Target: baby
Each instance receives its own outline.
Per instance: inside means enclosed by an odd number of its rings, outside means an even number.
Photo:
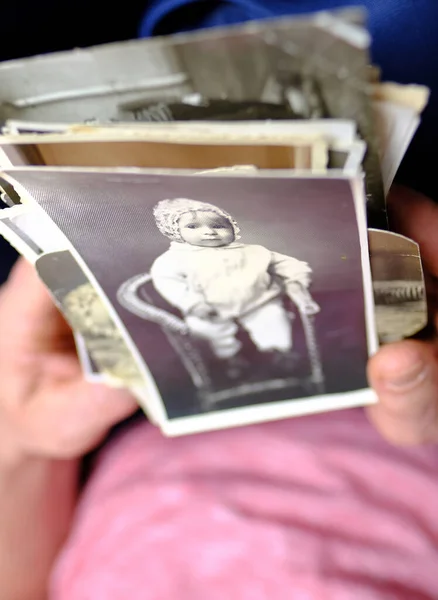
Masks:
[[[262,352],[289,353],[292,348],[292,322],[283,305],[282,295],[287,294],[303,313],[316,314],[320,309],[308,292],[311,270],[308,264],[291,257],[274,252],[260,245],[248,245],[239,242],[239,227],[231,215],[214,205],[186,198],[159,201],[154,210],[155,219],[160,232],[171,240],[170,248],[155,260],[151,270],[152,281],[159,294],[181,311],[192,334],[207,339],[216,358],[227,360],[237,356],[242,344],[237,338],[238,324],[246,330],[255,346]]]

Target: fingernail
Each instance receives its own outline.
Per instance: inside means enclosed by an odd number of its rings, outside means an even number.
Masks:
[[[416,386],[424,380],[427,375],[427,364],[422,360],[418,359],[403,370],[387,375],[383,382],[386,388],[395,391],[406,391]]]

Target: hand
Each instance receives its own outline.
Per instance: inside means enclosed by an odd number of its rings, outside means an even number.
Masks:
[[[217,311],[210,305],[206,303],[201,302],[192,307],[189,312],[189,315],[197,317],[201,319],[206,319],[211,318],[217,316]]]
[[[304,314],[309,315],[309,316],[314,315],[320,312],[320,307],[315,301],[311,300],[302,305],[300,309]]]
[[[126,391],[112,389],[102,385],[87,383],[84,379],[77,359],[71,331],[52,302],[48,293],[31,266],[21,259],[14,269],[7,283],[0,290],[0,455],[43,455],[54,458],[77,458],[94,448],[105,436],[111,426],[135,412],[137,405],[133,399]]]
[[[392,192],[388,201],[388,206],[392,228],[419,243],[425,272],[431,323],[431,334],[426,341],[409,340],[382,347],[376,355],[370,360],[368,370],[370,384],[379,395],[379,403],[368,408],[369,417],[381,433],[392,443],[404,445],[438,442],[438,348],[436,335],[438,324],[438,206],[423,196],[398,187]]]

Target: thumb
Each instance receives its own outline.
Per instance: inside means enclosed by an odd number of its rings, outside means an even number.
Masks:
[[[379,403],[368,408],[369,417],[377,428],[388,441],[401,445],[411,445],[438,441],[438,368],[436,347],[429,343],[409,340],[383,347],[369,362],[368,371],[369,382],[379,396]]]

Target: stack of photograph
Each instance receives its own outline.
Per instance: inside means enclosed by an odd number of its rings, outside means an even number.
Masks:
[[[0,65],[0,189],[1,195],[0,232],[34,267],[73,330],[85,379],[130,389],[147,415],[166,435],[179,435],[367,404],[377,401],[365,378],[367,361],[378,345],[412,336],[425,327],[428,313],[418,244],[389,230],[385,199],[428,101],[428,89],[381,81],[378,66],[370,64],[366,15],[359,10],[342,10],[161,38],[119,43],[13,61]]]

